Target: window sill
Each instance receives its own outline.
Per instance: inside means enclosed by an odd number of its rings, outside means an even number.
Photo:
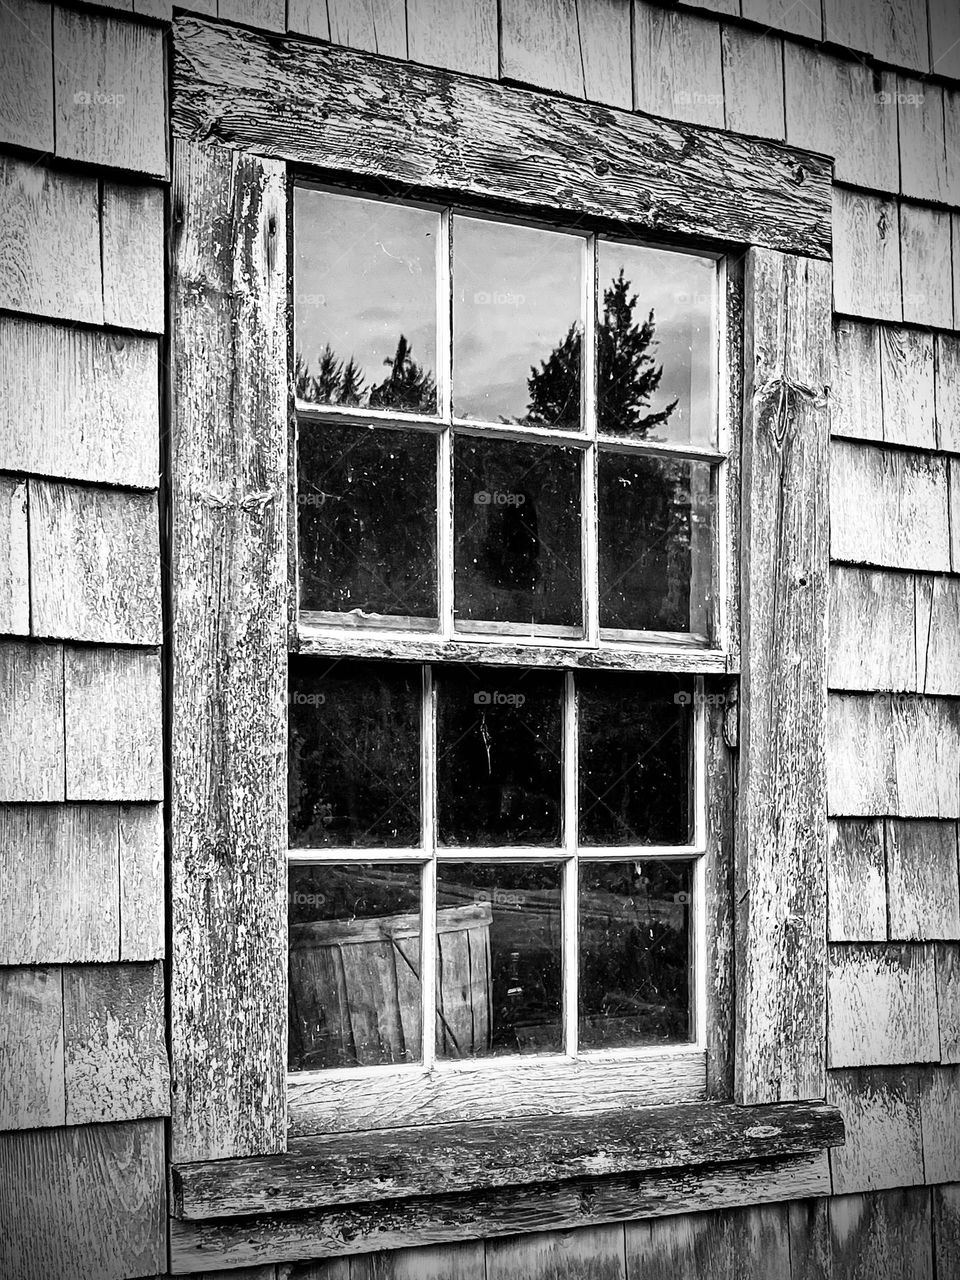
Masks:
[[[293,1139],[282,1155],[177,1165],[172,1169],[174,1273],[339,1255],[390,1247],[578,1225],[735,1204],[767,1202],[829,1193],[825,1151],[845,1140],[840,1111],[818,1101],[749,1107],[717,1103],[606,1111],[599,1114],[445,1125]]]

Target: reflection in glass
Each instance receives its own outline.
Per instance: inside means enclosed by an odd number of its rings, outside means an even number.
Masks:
[[[692,864],[652,860],[607,864],[581,863],[579,914],[580,960],[580,1047],[586,1049],[611,1048],[686,1042],[693,1038],[691,1002],[692,892]]]
[[[438,917],[438,993],[437,1054],[448,1059],[503,1054],[559,1052],[562,1048],[561,888],[559,864],[439,864],[437,885]]]
[[[581,846],[603,846],[685,844],[693,839],[691,744],[693,683],[690,677],[611,673],[577,674],[579,758],[579,839]]]
[[[715,446],[717,417],[716,380],[718,354],[716,334],[717,262],[711,259],[659,249],[600,240],[597,244],[599,289],[597,329],[597,419],[600,432],[633,438]]]
[[[601,450],[598,460],[599,572],[600,626],[606,629],[681,632],[706,642],[712,632],[712,536],[714,513],[711,464],[633,454],[618,454]]]
[[[420,738],[421,670],[416,666],[305,658],[291,660],[289,680],[288,808],[290,845],[299,848],[413,846],[420,845]]]
[[[496,422],[519,422],[579,429],[581,416],[581,305],[583,240],[573,235],[460,216],[453,217],[453,280],[454,288],[453,339],[453,395],[455,416]]]
[[[539,628],[567,628],[547,634],[580,634],[582,623],[580,529],[580,462],[578,450],[460,437],[454,442],[455,613],[458,620],[504,621]]]
[[[561,719],[562,674],[528,670],[454,666],[436,669],[438,822],[440,843],[447,845],[504,846],[509,844],[558,846],[561,839]]]
[[[440,227],[440,213],[403,205],[297,187],[294,198],[294,323],[296,396],[306,401],[431,414],[436,411],[437,329],[436,309],[437,249]]]
[[[298,542],[300,562],[300,604],[303,609],[351,613],[359,622],[374,614],[398,617],[437,617],[436,493],[437,485],[437,442],[433,436],[411,431],[373,430],[365,427],[301,421],[299,428],[298,485]]]
[[[356,864],[350,866],[293,864],[288,875],[289,929],[289,1070],[311,1070],[409,1062],[421,1058],[420,937],[420,868]]]

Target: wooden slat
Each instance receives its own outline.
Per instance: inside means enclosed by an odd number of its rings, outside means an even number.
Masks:
[[[634,113],[610,110],[598,129],[595,107],[476,79],[451,79],[445,72],[380,60],[347,50],[215,26],[184,16],[175,22],[174,131],[180,136],[208,138],[210,118],[217,117],[217,142],[300,162],[455,193],[460,197],[483,196],[511,202],[517,212],[535,207],[564,210],[569,218],[587,215],[618,219],[625,228],[648,231],[669,225],[672,231],[760,244],[823,258],[829,243],[829,165],[822,159],[769,143],[665,124]],[[405,105],[411,101],[430,101],[433,110],[413,118]]]
[[[923,941],[933,939],[960,940],[960,885],[958,881],[958,830],[956,822],[890,820],[886,824],[887,879],[889,900],[889,937],[894,940]]]
[[[171,1267],[174,1275],[201,1268],[245,1266],[272,1261],[301,1261],[351,1253],[551,1230],[567,1230],[611,1222],[805,1198],[830,1193],[827,1154],[775,1162],[757,1161],[710,1171],[675,1171],[630,1177],[548,1184],[521,1193],[506,1191],[405,1201],[384,1210],[375,1204],[246,1219],[243,1223],[193,1223],[171,1220]]]
[[[885,442],[927,449],[936,448],[933,336],[925,331],[884,324],[880,329],[880,364],[883,412],[883,438]]]
[[[541,1280],[545,1277],[588,1277],[592,1280],[626,1280],[627,1275],[624,1251],[624,1232],[622,1226],[588,1227],[574,1232],[558,1233],[552,1232],[493,1240],[487,1243],[485,1280]]]
[[[172,17],[173,0],[133,0],[133,10],[137,15],[156,18],[162,21],[169,22]],[[186,7],[193,7],[188,4]]]
[[[832,1280],[834,1273],[832,1262],[832,1245],[829,1226],[828,1199],[819,1198],[805,1202],[795,1203],[788,1205],[791,1260],[791,1280]]]
[[[940,1060],[933,951],[929,946],[889,945],[831,946],[828,974],[828,1058],[830,1067],[861,1067],[935,1062]]]
[[[835,186],[833,197],[834,262],[834,304],[836,310],[852,316],[900,321],[903,317],[901,286],[899,212],[897,202]]]
[[[829,688],[839,690],[915,690],[917,686],[917,660],[915,626],[915,583],[913,574],[894,573],[833,564],[830,571],[829,642]]]
[[[386,1253],[358,1255],[351,1259],[333,1260],[318,1264],[316,1268],[293,1268],[288,1280],[489,1280],[489,1273],[485,1274],[485,1249],[482,1241],[423,1248],[402,1249]]]
[[[953,212],[950,216],[952,256],[952,289],[954,308],[954,319],[960,316],[960,214]]]
[[[880,942],[887,940],[887,907],[884,832],[882,821],[832,820],[829,824],[828,883],[828,939],[833,942],[875,941]]]
[[[15,635],[28,635],[30,630],[30,604],[27,503],[27,481],[0,475],[0,633]]]
[[[942,1063],[960,1065],[960,946],[944,942],[935,948],[937,994],[940,1034],[940,1056]]]
[[[833,1192],[840,1194],[922,1184],[924,1180],[918,1069],[882,1068],[868,1069],[829,1071],[827,1079],[827,1097],[843,1114],[846,1131],[845,1142],[830,1152]]]
[[[499,62],[497,0],[406,0],[409,57],[412,61],[491,78],[497,78]]]
[[[731,701],[713,702],[706,707],[706,752],[705,771],[707,803],[706,855],[704,873],[704,888],[706,907],[706,1004],[707,1098],[728,1101],[734,1096],[735,964],[735,914],[734,907],[735,821],[737,773],[736,739],[730,732],[730,724],[737,715],[732,686],[724,690]]]
[[[834,1276],[870,1280],[934,1280],[932,1249],[930,1194],[926,1188],[904,1189],[834,1197],[829,1202]]]
[[[949,329],[953,327],[953,302],[951,281],[944,265],[951,261],[951,232],[950,215],[945,212],[904,203],[900,208],[900,223],[903,301],[903,320],[908,323],[915,323]]]
[[[218,0],[218,16],[223,19],[256,27],[281,32],[286,28],[286,0]]]
[[[63,970],[64,1068],[66,1095],[66,1123],[73,1125],[142,1119],[169,1114],[169,1076],[165,1039],[163,967],[159,963],[67,967]]]
[[[937,437],[937,448],[960,453],[960,337],[951,334],[937,333],[935,337],[935,386]]]
[[[822,31],[819,6],[808,3],[796,3],[796,0],[742,0],[742,16],[747,19],[761,23],[775,30],[787,32],[814,40],[820,40]]]
[[[631,15],[628,6],[619,0],[577,0],[577,14],[586,99],[631,110],[633,101],[631,27]]]
[[[12,965],[114,960],[118,949],[118,905],[117,812],[115,806],[54,806],[6,805],[0,808],[0,857],[4,893],[0,898],[0,964]]]
[[[926,0],[824,0],[824,39],[852,50],[873,55],[878,61],[925,72],[929,67]]]
[[[839,318],[834,321],[834,353],[831,390],[831,431],[833,436],[874,440],[883,440],[883,414],[881,393],[879,325],[847,319]]]
[[[287,26],[289,31],[320,39],[329,39],[330,32],[327,8],[327,0],[287,0]],[[196,4],[187,4],[179,7],[201,12],[200,6]],[[215,7],[211,16],[216,16]],[[412,5],[416,0],[411,0]]]
[[[949,88],[942,88],[944,115],[944,137],[946,141],[946,176],[944,196],[945,202],[955,207],[960,203],[960,156],[957,152],[955,141],[960,130],[960,88]]]
[[[0,1231],[0,1274],[12,1280],[54,1277],[58,1280],[120,1280],[135,1276],[156,1276],[167,1268],[164,1225],[164,1138],[162,1122],[150,1120],[129,1124],[87,1126],[0,1135],[0,1220],[16,1225],[14,1230]]]
[[[84,331],[58,325],[0,316],[0,468],[37,475],[62,477],[147,488],[157,487],[159,474],[158,346],[155,340]]]
[[[69,800],[159,800],[163,798],[161,675],[158,653],[140,650],[67,647],[64,652],[66,763],[66,791]]]
[[[61,646],[16,641],[0,642],[0,802],[33,801],[37,802],[63,800],[65,760],[63,723],[64,699],[63,653]]]
[[[947,464],[948,485],[950,514],[950,563],[953,573],[960,573],[960,459],[950,458]]]
[[[724,104],[720,28],[715,20],[634,0],[634,108],[655,116],[724,129]]]
[[[500,0],[500,67],[503,78],[579,97],[585,97],[584,68],[581,53],[577,0]]]
[[[393,0],[327,0],[331,40],[336,44],[396,58],[406,58],[407,52],[405,9]]]
[[[26,1129],[65,1124],[63,1038],[63,1008],[61,974],[59,968],[0,968],[0,1130]]]
[[[929,0],[928,4],[930,29],[931,69],[939,75],[960,80],[960,12],[952,0]]]
[[[960,1182],[960,1067],[954,1066],[929,1067],[921,1074],[921,1118],[923,1138],[925,1179],[930,1184]]]
[[[162,811],[158,805],[121,805],[119,811],[120,937],[119,959],[126,961],[143,961],[162,958],[165,952],[164,913],[165,885]]]
[[[932,1188],[933,1229],[934,1233],[934,1254],[940,1276],[955,1274],[960,1274],[960,1183]]]
[[[942,202],[948,198],[947,151],[944,132],[944,93],[939,86],[908,77],[897,76],[897,100],[901,180],[901,190],[904,195],[920,200]]]
[[[178,144],[173,199],[180,216],[173,261],[174,397],[171,468],[172,684],[171,899],[174,962],[171,981],[175,1159],[223,1157],[281,1151],[285,1140],[286,984],[286,814],[284,781],[286,742],[286,473],[287,417],[285,209],[284,166],[218,149]]]
[[[5,5],[0,8],[0,141],[4,145],[28,148],[43,152],[52,151],[54,143],[53,55],[51,33],[51,5],[33,0],[20,0],[16,7]]]
[[[86,11],[56,7],[54,12],[56,151],[60,157],[160,176],[166,176],[166,90],[162,31],[157,26],[121,21]]]
[[[100,263],[100,238],[97,179],[57,172],[10,157],[0,156],[0,307],[63,319],[102,324],[103,310]]]
[[[30,482],[30,557],[33,633],[40,636],[123,644],[159,644],[162,638],[159,526],[156,495],[93,489],[34,480]]]
[[[896,811],[896,778],[892,734],[892,712],[888,696],[866,697],[832,694],[828,699],[827,752],[828,784],[828,809],[831,816],[874,816]]]
[[[770,1205],[718,1213],[706,1213],[663,1218],[626,1225],[626,1249],[629,1275],[648,1280],[675,1280],[679,1277],[701,1280],[724,1280],[735,1275],[740,1280],[767,1280],[791,1275],[790,1238],[787,1205]]]
[[[772,138],[785,138],[783,60],[783,42],[764,33],[759,34],[739,27],[723,26],[722,31],[722,53],[726,128],[739,133]]]
[[[741,601],[741,771],[738,808],[736,1096],[747,1103],[823,1096],[824,982],[826,923],[826,789],[824,747],[828,573],[827,509],[822,497],[826,481],[829,425],[826,407],[830,337],[830,271],[821,264],[754,249],[747,259],[743,475],[743,582],[749,585]]]
[[[165,326],[164,249],[164,193],[160,187],[135,187],[105,182],[103,189],[102,214],[104,304],[104,321],[119,327],[161,334]]]
[[[841,440],[831,446],[830,511],[831,556],[836,560],[900,568],[945,571],[950,569],[949,529],[946,466],[943,457],[889,450]]]

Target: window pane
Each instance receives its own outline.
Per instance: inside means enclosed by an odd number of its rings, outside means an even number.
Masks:
[[[291,865],[288,880],[289,918],[289,1069],[311,1070],[418,1061],[421,1057],[420,936],[420,869],[371,865]]]
[[[452,667],[437,669],[437,756],[439,837],[442,844],[488,846],[523,845],[558,846],[561,841],[561,720],[562,674],[487,667]]]
[[[311,659],[291,659],[289,686],[289,840],[292,847],[399,847],[420,845],[420,734],[421,672],[419,667]]]
[[[599,296],[597,330],[598,425],[601,432],[645,439],[707,445],[716,443],[717,412],[716,383],[718,357],[716,332],[717,262],[711,259],[659,249],[600,241],[598,245]]]
[[[355,618],[437,617],[437,441],[434,436],[412,431],[373,430],[361,427],[301,422],[299,430],[298,509],[301,608],[350,614]]]
[[[295,258],[294,306],[296,395],[310,402],[366,406],[403,412],[436,412],[437,340],[437,248],[440,225],[440,213],[379,201],[298,188],[294,197]]]
[[[559,865],[464,863],[438,866],[438,1011],[436,1044],[438,1057],[457,1058],[505,1054],[559,1052],[562,1048],[562,978],[561,873]]]
[[[454,445],[455,563],[455,611],[458,621],[510,622],[546,634],[582,634],[580,520],[580,451],[553,447],[458,437]]]
[[[692,864],[652,860],[604,865],[585,863],[580,866],[580,1046],[585,1049],[610,1048],[685,1042],[692,1038],[691,987],[692,924]]]
[[[706,644],[713,630],[712,554],[714,513],[713,480],[711,464],[601,451],[598,460],[599,570],[600,624],[603,629],[685,632]]]
[[[572,235],[464,217],[453,218],[454,348],[454,412],[457,417],[499,422],[517,422],[579,429],[581,418],[581,307],[583,239]]]
[[[691,762],[693,683],[692,678],[611,673],[577,674],[579,761],[579,844],[604,846],[682,844],[693,841],[693,774]]]

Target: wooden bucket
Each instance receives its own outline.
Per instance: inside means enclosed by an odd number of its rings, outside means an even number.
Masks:
[[[291,927],[289,961],[291,1061],[301,1069],[309,1070],[417,1061],[421,1052],[420,963],[420,915],[411,913],[345,921],[337,920],[307,923]],[[438,910],[437,984],[439,1016],[436,1043],[437,1056],[464,1057],[490,1049],[491,1020],[490,904],[486,903]]]

